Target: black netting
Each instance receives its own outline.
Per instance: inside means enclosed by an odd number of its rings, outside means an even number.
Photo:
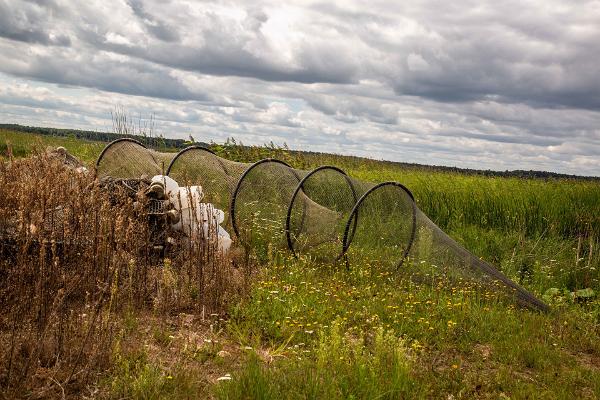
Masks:
[[[231,195],[240,177],[251,164],[247,164],[234,162],[219,157],[209,150],[198,146],[193,146],[185,149],[178,153],[169,166],[166,173],[181,185],[199,185],[203,187],[204,196],[204,201],[214,204],[219,209],[226,211],[225,225],[230,223],[228,213],[231,201]]]
[[[109,176],[113,178],[130,179],[138,179],[143,176],[150,177],[161,174],[172,157],[171,153],[161,153],[147,149],[144,145],[135,140],[127,138],[123,138],[114,141],[107,145],[100,155],[96,163],[96,173],[99,178]]]
[[[483,286],[487,289],[496,292],[502,292],[510,297],[514,297],[519,304],[531,308],[547,311],[548,307],[534,296],[508,278],[498,270],[488,263],[472,254],[444,232],[421,211],[417,209],[416,222],[416,230],[415,241],[410,251],[411,267],[412,271],[419,271],[421,275],[442,276],[449,281],[461,285]]]
[[[520,304],[532,308],[547,311],[547,306],[489,264],[475,256],[451,238],[417,208],[411,193],[399,183],[388,182],[377,185],[350,178],[339,168],[327,166],[318,168],[312,172],[297,170],[278,160],[266,159],[253,164],[237,163],[219,157],[207,149],[196,146],[185,149],[176,155],[151,151],[134,140],[126,139],[110,143],[97,160],[97,173],[99,177],[109,176],[126,179],[160,174],[164,171],[181,185],[201,185],[205,196],[204,200],[225,211],[226,224],[239,241],[260,256],[266,256],[270,249],[287,247],[296,255],[305,255],[324,262],[332,263],[344,256],[348,265],[369,265],[373,268],[408,273],[417,280],[440,275],[454,283],[475,283],[513,296]]]
[[[287,244],[285,233],[285,224],[288,208],[294,192],[302,177],[306,173],[294,169],[282,162],[277,160],[266,159],[251,165],[241,177],[234,191],[230,209],[235,234],[244,243],[260,250],[267,249],[269,245],[282,247]]]
[[[343,237],[346,224],[352,209],[365,190],[364,185],[351,179],[340,169],[330,166],[322,166],[307,174],[297,187],[290,204],[286,224],[286,231],[289,249],[296,255],[303,254],[309,255],[323,262],[332,262],[338,260],[343,254]]]
[[[352,263],[359,260],[364,263],[366,259],[371,265],[376,264],[377,268],[396,269],[403,264],[414,241],[416,229],[416,207],[411,194],[404,186],[394,182],[386,182],[373,187],[363,195],[355,206],[346,224],[344,240],[344,248],[347,252],[348,261]]]

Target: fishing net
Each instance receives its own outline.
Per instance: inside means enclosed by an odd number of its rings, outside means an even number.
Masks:
[[[334,263],[341,260],[349,267],[353,265],[366,265],[373,269],[414,274],[419,277],[441,276],[452,282],[474,282],[477,286],[508,294],[523,306],[544,311],[549,310],[545,304],[516,284],[491,265],[475,256],[447,235],[417,207],[411,192],[399,182],[388,182],[375,184],[354,179],[337,167],[324,166],[311,171],[298,170],[279,160],[265,159],[252,164],[234,162],[221,158],[208,149],[197,146],[188,147],[175,155],[153,151],[130,139],[110,143],[97,160],[97,173],[99,177],[108,176],[125,179],[159,174],[163,171],[182,185],[201,185],[205,194],[204,200],[227,212],[224,225],[235,234],[238,243],[252,250],[258,257],[267,256],[271,250],[287,247],[295,256],[308,257],[323,263]]]
[[[543,311],[549,311],[548,306],[523,288],[515,283],[490,264],[471,253],[444,232],[421,211],[417,209],[415,239],[408,258],[412,263],[410,267],[423,272],[428,272],[428,275],[438,277],[442,276],[446,279],[461,286],[468,285],[475,287],[485,288],[488,292],[503,293],[512,297],[522,306]]]
[[[416,230],[416,215],[417,209],[411,193],[401,184],[394,182],[386,182],[374,186],[364,193],[354,206],[346,223],[343,241],[343,250],[347,255],[349,262],[368,260],[369,264],[379,269],[398,269],[404,262],[414,242]]]
[[[217,156],[210,150],[200,146],[191,146],[179,152],[172,160],[165,173],[182,185],[188,186],[193,185],[201,185],[205,196],[203,201],[214,204],[218,208],[225,211],[229,210],[231,200],[231,196],[241,175],[245,172],[249,165],[247,164],[230,161]],[[228,214],[226,214],[224,224],[229,226],[231,222]]]
[[[144,177],[151,177],[162,173],[174,154],[157,152],[146,148],[141,142],[128,138],[122,138],[112,142],[104,148],[97,160],[96,165],[96,173],[99,178],[110,177],[117,179],[138,179]]]
[[[286,246],[285,225],[288,208],[295,189],[304,175],[304,171],[295,170],[282,161],[271,159],[265,159],[250,165],[240,178],[233,192],[230,211],[234,233],[244,243],[252,247],[262,255],[266,255],[266,251],[270,247],[282,247]]]
[[[286,231],[288,247],[296,255],[307,255],[323,262],[333,262],[341,259],[344,253],[343,240],[346,226],[351,212],[361,195],[374,185],[349,178],[340,168],[331,166],[322,166],[308,173],[297,186],[290,201],[286,223]],[[353,223],[350,233],[353,234],[357,223]]]

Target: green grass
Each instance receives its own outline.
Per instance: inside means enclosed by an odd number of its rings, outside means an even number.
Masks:
[[[318,343],[313,348],[309,347],[293,359],[284,360],[272,368],[266,368],[255,354],[248,357],[245,368],[235,375],[232,382],[227,382],[217,387],[217,397],[225,399],[236,398],[276,399],[285,398],[293,399],[314,398],[336,399],[367,398],[372,399],[425,398],[416,380],[411,374],[412,362],[409,349],[405,347],[403,340],[381,328],[371,337],[353,338],[342,335],[339,321],[334,321],[330,329],[321,335]],[[306,355],[312,351],[314,355]],[[366,343],[367,339],[373,343]]]
[[[270,156],[280,158],[297,167],[307,169],[323,164],[337,164],[353,177],[373,182],[396,180],[406,185],[414,194],[420,208],[455,240],[549,303],[552,313],[542,314],[516,308],[512,302],[474,284],[425,274],[435,269],[416,260],[397,274],[383,269],[367,257],[353,263],[349,272],[344,265],[324,265],[307,258],[295,259],[270,247],[260,253],[261,266],[248,296],[229,310],[227,320],[210,328],[233,356],[227,363],[212,350],[181,350],[185,362],[160,362],[177,345],[176,332],[159,326],[143,331],[133,324],[139,344],[134,350],[118,351],[112,368],[103,379],[109,398],[189,398],[210,396],[223,399],[448,398],[506,398],[591,399],[600,397],[600,182],[565,179],[544,180],[488,177],[401,167],[387,163],[334,156],[293,154],[281,149],[216,146],[217,153],[237,161],[251,161]],[[0,154],[6,154],[5,142],[10,141],[15,157],[31,153],[33,143],[65,147],[74,154],[91,163],[104,144],[0,131]],[[232,375],[230,380],[204,379],[205,371],[215,367]],[[596,293],[590,298],[575,295],[588,287]],[[160,348],[160,357],[146,349]]]
[[[106,143],[83,140],[75,138],[46,136],[0,129],[0,160],[8,158],[9,152],[9,148],[12,156],[17,158],[27,156],[33,153],[35,149],[42,151],[49,147],[54,147],[63,146],[72,154],[76,155],[79,159],[88,164],[92,164],[105,146]]]
[[[335,165],[343,169],[352,177],[371,182],[398,181],[408,187],[413,193],[420,208],[437,224],[445,230],[470,225],[507,232],[519,231],[529,236],[542,235],[558,235],[565,238],[594,234],[597,240],[600,232],[600,180],[554,179],[529,179],[482,176],[404,166],[388,162],[333,155],[298,153],[272,147],[242,148],[234,146],[215,146],[216,153],[231,160],[249,162],[268,157],[279,158],[298,168],[310,170],[321,165]]]
[[[195,378],[186,371],[176,366],[169,368],[153,363],[149,358],[146,352],[140,351],[134,351],[124,356],[115,357],[112,379],[105,383],[110,388],[109,397],[116,399],[128,398],[133,399],[155,400],[177,398],[195,398],[199,396],[202,388],[195,382]]]
[[[376,273],[367,263],[348,272],[343,269],[319,268],[304,260],[295,261],[282,256],[273,258],[249,298],[233,310],[229,327],[231,336],[239,342],[254,348],[278,349],[280,356],[268,367],[251,357],[231,381],[221,383],[216,392],[222,398],[247,398],[249,381],[257,381],[252,398],[361,398],[445,398],[449,395],[472,397],[479,393],[488,398],[498,398],[504,395],[513,398],[594,398],[600,394],[600,369],[590,364],[590,357],[596,365],[600,359],[600,303],[552,303],[554,313],[543,315],[518,309],[493,293],[482,293],[466,285],[451,286],[442,280],[425,283],[416,283],[409,273],[396,274]],[[398,340],[393,346],[380,346],[381,335]]]

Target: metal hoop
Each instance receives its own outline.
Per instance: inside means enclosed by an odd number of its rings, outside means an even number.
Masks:
[[[288,247],[296,259],[297,255],[293,247],[293,241],[292,241],[290,225],[291,221],[292,208],[295,200],[299,192],[304,190],[304,184],[306,180],[319,171],[327,169],[333,170],[342,174],[350,187],[354,198],[354,203],[356,203],[358,196],[355,188],[351,180],[343,170],[334,166],[327,165],[321,166],[313,170],[300,181],[295,190],[290,201],[287,212],[285,230]],[[336,259],[337,262],[344,254],[343,248],[342,251]],[[356,223],[357,219],[355,219],[355,227]]]
[[[395,186],[400,188],[409,195],[411,199],[412,217],[412,223],[410,239],[401,259],[397,267],[397,269],[401,267],[404,261],[408,255],[412,247],[416,234],[416,217],[417,209],[414,197],[410,190],[403,185],[397,182],[390,181],[381,183],[373,187],[363,194],[353,208],[347,221],[344,233],[343,244],[343,255],[347,252],[352,242],[353,236],[349,238],[350,225],[355,216],[358,217],[358,210],[362,204],[370,194],[384,186]]]
[[[264,163],[271,162],[277,163],[285,166],[289,168],[298,181],[301,180],[299,176],[295,170],[291,166],[285,162],[280,160],[271,158],[267,158],[258,161],[249,166],[246,170],[240,177],[232,194],[230,206],[230,213],[233,230],[236,236],[240,238],[238,227],[236,222],[235,213],[235,209],[237,197],[240,188],[243,181],[250,171],[256,167]]]
[[[95,164],[96,169],[98,168],[99,164],[102,159],[104,155],[109,149],[111,147],[117,143],[122,142],[129,142],[134,143],[144,148],[145,149],[149,149],[144,144],[139,141],[132,138],[126,138],[120,138],[113,141],[106,145],[98,157]],[[156,161],[152,155],[151,155],[154,160]]]
[[[216,156],[219,163],[226,173],[229,174],[224,164],[219,156],[215,152],[208,148],[200,145],[193,145],[185,148],[179,151],[171,161],[168,166],[165,175],[169,175],[171,170],[174,165],[176,160],[182,155],[187,152],[195,149],[198,150],[202,150],[212,154]]]

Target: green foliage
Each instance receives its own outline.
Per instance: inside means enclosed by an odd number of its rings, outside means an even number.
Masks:
[[[111,390],[110,397],[116,399],[128,398],[129,399],[152,400],[180,398],[195,398],[198,394],[199,389],[195,383],[193,378],[184,371],[176,369],[170,371],[150,361],[146,352],[131,352],[125,356],[119,354],[115,361],[112,379],[109,385]]]
[[[0,129],[0,160],[6,159],[11,155],[16,158],[25,157],[32,154],[35,149],[44,150],[48,147],[56,147],[61,146],[66,148],[70,153],[75,155],[84,162],[89,163],[93,163],[105,145],[104,143],[79,139],[71,137],[42,136],[33,134]]]
[[[214,145],[213,149],[221,156],[235,161],[250,162],[269,157],[277,158],[287,162],[296,168],[309,170],[322,165],[334,165],[343,169],[352,177],[371,182],[398,181],[408,187],[414,195],[420,208],[437,224],[444,229],[455,229],[465,226],[477,226],[483,229],[496,229],[505,232],[521,232],[530,237],[554,235],[564,238],[572,238],[578,235],[588,237],[595,234],[595,240],[599,241],[600,223],[600,180],[567,178],[528,179],[453,172],[420,166],[407,166],[403,164],[330,154],[295,152],[273,146],[241,146],[232,139],[223,145]]]
[[[229,381],[225,381],[217,387],[218,398],[227,399],[233,398],[276,399],[285,398],[294,399],[316,398],[327,399],[373,399],[424,398],[411,374],[410,350],[406,347],[403,340],[379,327],[371,336],[357,337],[343,334],[340,328],[341,322],[335,321],[329,330],[323,332],[313,355],[304,354],[282,362],[271,368],[265,368],[256,355],[250,356],[243,369]]]
[[[589,398],[600,395],[600,372],[588,366],[586,357],[600,358],[600,301],[552,303],[555,313],[544,315],[519,309],[496,294],[466,283],[446,281],[430,277],[429,282],[407,270],[398,274],[379,272],[366,262],[348,272],[343,267],[317,266],[307,259],[295,260],[274,254],[249,297],[234,308],[230,322],[231,336],[242,343],[272,354],[275,348],[280,356],[266,364],[263,358],[250,358],[230,380],[217,385],[219,398],[378,398],[445,398],[451,396],[498,398],[502,397]]]

